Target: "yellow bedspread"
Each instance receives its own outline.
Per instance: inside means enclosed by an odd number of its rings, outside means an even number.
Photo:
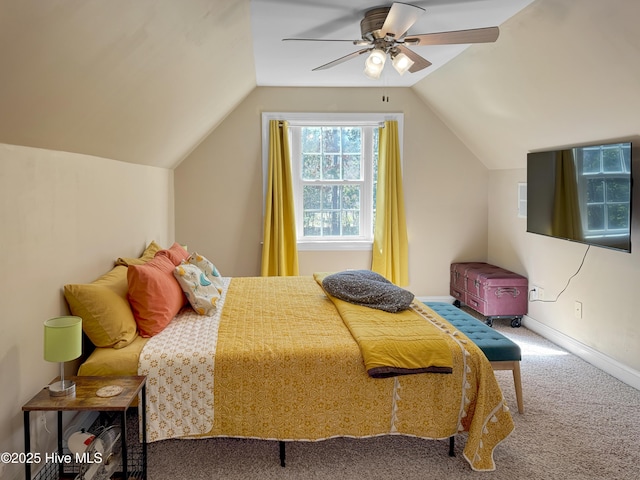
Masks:
[[[442,330],[423,318],[411,309],[396,313],[392,313],[350,303],[332,296],[327,293],[360,348],[367,373],[374,378],[381,378],[403,374],[432,373],[452,373],[452,356],[450,348],[445,339]],[[330,273],[315,273],[313,277],[321,287],[323,279]]]
[[[219,328],[214,378],[214,427],[206,436],[246,437],[281,440],[318,440],[341,436],[363,437],[390,434],[404,434],[433,439],[443,439],[463,431],[469,432],[464,454],[474,470],[494,470],[492,451],[513,429],[513,423],[490,365],[480,350],[435,313],[425,307],[421,315],[431,319],[444,330],[453,358],[453,373],[449,375],[420,374],[374,380],[366,373],[360,350],[333,304],[313,278],[309,277],[234,278],[230,284]]]
[[[367,375],[359,348],[331,301],[313,277],[268,277],[232,278],[220,320],[215,356],[213,428],[202,436],[242,437],[281,440],[318,440],[341,436],[362,437],[392,434],[404,434],[430,439],[442,439],[467,431],[464,455],[474,470],[494,470],[493,449],[513,430],[513,423],[490,365],[480,350],[462,334],[426,306],[414,305],[425,320],[442,329],[452,354],[453,372],[447,375],[421,374],[379,379]],[[121,362],[130,356],[128,346],[123,349],[100,349],[100,363]],[[92,369],[86,368],[83,374],[90,375]]]

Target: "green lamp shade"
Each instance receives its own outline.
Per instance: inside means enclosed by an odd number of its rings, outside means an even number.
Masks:
[[[76,359],[82,355],[82,318],[75,316],[64,316],[50,319],[44,322],[44,357],[46,361],[53,362],[64,362]]]

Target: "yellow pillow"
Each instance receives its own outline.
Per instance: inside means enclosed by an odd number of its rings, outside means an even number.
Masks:
[[[115,264],[116,266],[121,265],[127,266],[132,265],[141,265],[153,259],[156,253],[163,249],[153,241],[147,246],[141,257],[137,258],[121,257],[116,260]]]
[[[83,376],[101,376],[134,375],[138,375],[138,360],[141,352],[148,339],[138,336],[132,343],[125,348],[116,350],[112,348],[96,348],[86,360],[79,366],[78,375]]]
[[[127,267],[119,265],[90,284],[70,284],[64,286],[64,294],[72,314],[81,317],[83,330],[96,347],[106,347],[121,348],[131,343],[137,337],[137,326],[127,298],[128,287],[127,276]]]

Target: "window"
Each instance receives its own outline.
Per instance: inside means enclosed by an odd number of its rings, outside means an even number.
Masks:
[[[299,250],[370,249],[373,239],[373,228],[375,216],[375,196],[377,181],[378,143],[378,129],[385,120],[392,119],[399,120],[399,132],[401,132],[401,115],[361,114],[290,114],[263,114],[263,138],[264,140],[264,125],[267,124],[266,140],[268,144],[268,120],[272,118],[286,119],[290,126],[290,144],[298,246]],[[268,165],[267,157],[264,165]]]
[[[371,242],[373,233],[374,187],[377,174],[378,126],[333,125],[291,126],[291,145],[297,232],[299,241],[303,243],[347,241],[358,242]]]
[[[620,234],[627,234],[630,220],[630,180],[631,160],[630,143],[577,148],[576,155],[580,167],[579,174],[580,195],[584,197],[586,208],[582,214],[583,218],[584,232],[587,237],[603,236],[614,236]]]

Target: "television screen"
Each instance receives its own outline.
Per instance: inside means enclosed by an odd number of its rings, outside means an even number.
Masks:
[[[632,164],[632,142],[584,146],[538,152],[530,152],[527,156],[527,231],[533,233],[630,252],[631,248]]]

